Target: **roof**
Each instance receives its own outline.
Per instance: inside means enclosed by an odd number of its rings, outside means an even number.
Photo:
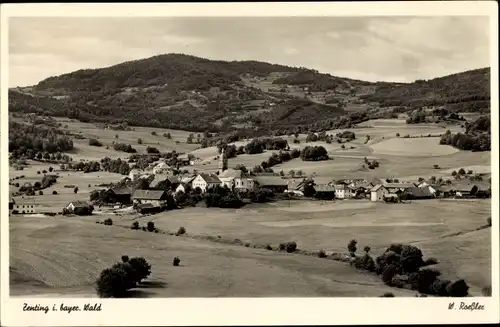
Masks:
[[[239,169],[228,169],[219,174],[218,178],[240,178],[245,177],[245,174]]]
[[[90,204],[88,202],[82,201],[73,201],[68,204],[68,205],[72,203],[75,208],[81,208],[90,207]]]
[[[192,182],[196,177],[197,176],[185,176],[187,177],[182,177],[181,180],[182,183],[184,183],[188,184]]]
[[[171,165],[170,167],[167,163],[163,162],[158,163],[155,167],[155,168],[164,169],[171,169]]]
[[[362,188],[369,189],[373,187],[373,184],[369,182],[361,182],[363,183],[356,184],[352,186],[349,186],[350,189],[356,190]]]
[[[323,184],[321,185],[315,185],[314,188],[316,192],[335,192],[335,187],[329,185]]]
[[[303,188],[305,184],[305,179],[297,181],[295,180],[288,183],[288,189],[291,190],[299,190],[303,189]]]
[[[132,193],[132,189],[128,187],[124,186],[116,186],[109,189],[109,190],[114,192],[115,194],[120,195],[131,195]]]
[[[205,180],[205,182],[210,183],[221,183],[221,182],[217,175],[213,174],[205,173],[199,173],[198,177],[199,176]]]
[[[136,199],[159,200],[164,194],[166,192],[162,190],[136,190],[133,194],[133,198]]]
[[[412,183],[384,183],[383,185],[387,188],[401,188],[405,189],[414,187],[415,185]]]
[[[416,197],[428,197],[432,196],[432,194],[429,189],[428,187],[420,187],[422,188],[417,187],[413,187],[404,191],[407,193]]]
[[[340,184],[335,184],[333,187],[337,190],[345,190],[347,187],[347,185],[342,183]]]
[[[273,176],[268,176],[262,175],[260,176],[255,176],[254,179],[259,185],[264,186],[288,186],[288,185],[285,180],[279,177]]]
[[[156,175],[149,185],[149,187],[155,187],[159,185],[159,184],[163,182],[168,181],[173,184],[180,183],[180,180],[175,176],[157,175]]]
[[[142,173],[142,171],[138,169],[132,169],[129,174],[135,174]]]
[[[189,155],[187,154],[181,154],[183,155],[179,155],[177,158],[177,159],[182,160],[184,160],[189,159]]]
[[[386,187],[381,184],[378,184],[372,188],[371,189],[370,191],[372,192],[376,192],[383,187],[385,188]]]

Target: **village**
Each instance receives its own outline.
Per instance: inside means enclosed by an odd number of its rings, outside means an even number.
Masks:
[[[199,202],[206,194],[217,193],[222,189],[222,195],[232,194],[242,201],[240,207],[249,202],[253,193],[264,192],[267,196],[266,201],[276,200],[329,201],[366,201],[392,203],[404,203],[412,200],[447,199],[491,198],[491,183],[483,181],[481,175],[473,175],[464,171],[456,172],[454,181],[437,179],[433,176],[428,179],[420,178],[415,181],[400,181],[396,179],[374,178],[370,180],[364,179],[342,179],[322,184],[315,182],[314,177],[286,178],[275,173],[250,173],[240,169],[228,168],[228,160],[223,148],[221,154],[213,159],[219,159],[217,171],[195,171],[185,174],[176,174],[179,167],[174,168],[162,159],[152,163],[144,170],[133,168],[127,176],[105,188],[93,190],[88,201],[72,201],[60,210],[59,214],[91,215],[96,205],[103,212],[113,212],[131,209],[142,215],[156,214],[165,210],[183,207],[180,199],[186,195],[196,195]],[[24,196],[9,200],[9,213],[13,215],[20,214],[43,214],[54,215],[54,211],[46,212],[37,204],[36,196]],[[180,155],[178,160],[185,166],[193,165],[196,161]],[[56,170],[52,173],[44,176],[57,181],[59,174]]]

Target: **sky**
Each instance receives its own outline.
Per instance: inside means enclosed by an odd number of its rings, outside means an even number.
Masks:
[[[82,69],[107,67],[126,61],[147,58],[155,55],[169,53],[183,53],[216,60],[255,60],[314,69],[337,76],[373,81],[411,82],[417,79],[428,79],[468,70],[490,66],[490,33],[488,17],[467,16],[413,17],[203,17],[174,17],[148,18],[144,17],[100,18],[72,17],[51,18],[21,17],[9,19],[9,87],[34,85],[46,78]]]

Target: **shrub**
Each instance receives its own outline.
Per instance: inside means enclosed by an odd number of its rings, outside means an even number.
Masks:
[[[285,251],[286,247],[286,243],[280,243],[279,246],[279,250],[281,251]]]
[[[39,171],[37,171],[37,174],[41,174],[41,172]]]
[[[447,286],[452,282],[448,280],[445,280],[435,279],[429,288],[429,292],[427,292],[434,295],[443,296],[447,296],[447,289],[446,291]]]
[[[487,219],[487,225],[491,227],[492,225],[491,221],[491,217],[490,217],[488,218]]]
[[[39,193],[40,196],[43,195],[43,191],[40,190]]]
[[[321,258],[326,258],[327,256],[325,251],[324,250],[320,250],[318,253],[318,257]]]
[[[149,265],[145,258],[141,257],[135,257],[130,259],[129,259],[128,263],[131,265],[135,272],[134,280],[139,284],[142,280],[147,278],[151,273],[151,265]]]
[[[419,248],[412,245],[404,245],[402,248],[400,260],[403,271],[408,272],[413,272],[418,271],[419,268],[423,266],[422,252]]]
[[[483,296],[488,296],[488,297],[492,295],[491,288],[491,286],[487,286],[482,288],[481,292]]]
[[[388,265],[384,270],[382,274],[382,280],[385,284],[390,285],[391,285],[392,278],[394,277],[397,271],[397,267],[395,265],[391,264],[392,265]]]
[[[368,254],[370,252],[371,248],[370,246],[365,246],[364,249],[363,249],[366,254]]]
[[[142,144],[143,142],[141,138],[138,138],[137,141],[138,144]]]
[[[186,233],[186,229],[184,227],[180,227],[177,232],[176,235],[182,235]]]
[[[459,280],[448,284],[446,288],[448,296],[455,297],[466,297],[468,294],[469,287],[466,282],[462,279]]]
[[[126,262],[115,263],[111,268],[112,269],[119,269],[125,271],[125,286],[126,290],[136,287],[136,283],[135,278],[136,273],[135,270],[130,263]]]
[[[146,149],[147,153],[160,153],[160,152],[157,148],[148,146]]]
[[[348,243],[347,248],[351,256],[354,257],[357,249],[356,244],[357,246],[357,241],[354,239],[353,239]]]
[[[104,225],[108,225],[109,226],[113,225],[113,220],[110,218],[108,218],[104,220]]]
[[[124,262],[124,263],[129,261],[129,259],[128,255],[122,255],[121,258],[122,262]]]
[[[136,230],[140,229],[139,228],[139,223],[136,221],[134,221],[131,226],[131,229]]]
[[[152,131],[151,134],[152,136],[156,136],[157,135],[156,131]]]
[[[57,191],[54,190],[52,193],[53,195],[57,195],[58,194]]]
[[[462,168],[460,168],[460,170],[458,172],[459,175],[465,175],[466,173],[464,169]]]
[[[77,186],[76,186],[73,191],[74,191],[75,194],[77,194],[79,189],[78,188]]]
[[[248,242],[243,245],[246,247],[250,247],[250,243]]]
[[[273,250],[271,245],[267,244],[269,245],[266,245],[266,249],[269,250]]]
[[[45,170],[43,170],[42,173],[45,174],[48,172]]]
[[[154,222],[150,221],[147,224],[147,231],[152,232],[155,230],[155,226]]]
[[[393,293],[389,292],[384,293],[382,296],[379,297],[395,297]]]
[[[286,252],[288,253],[292,253],[296,251],[297,247],[297,243],[294,241],[286,243]]]
[[[89,144],[90,146],[94,146],[101,147],[102,145],[102,143],[96,139],[94,138],[90,138],[89,140]]]
[[[142,228],[143,231],[147,231],[146,227],[144,225]]]
[[[96,283],[96,290],[99,297],[104,298],[114,297],[115,298],[123,297],[126,295],[127,287],[127,272],[123,268],[119,267],[114,267],[116,268],[105,269],[102,271]]]
[[[173,262],[173,266],[179,266],[180,262],[180,261],[179,257],[174,257]]]

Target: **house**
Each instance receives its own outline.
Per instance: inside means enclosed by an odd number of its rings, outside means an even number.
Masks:
[[[288,187],[286,191],[286,193],[289,193],[300,196],[304,196],[304,192],[306,183],[306,179],[302,179],[298,181],[292,181],[288,182]]]
[[[191,166],[194,165],[198,165],[202,163],[202,159],[198,158],[196,158],[194,159],[189,161],[189,163]]]
[[[13,199],[9,202],[9,208],[12,214],[33,214],[38,212],[39,206],[39,205],[34,202],[34,198],[29,198],[31,199],[18,199],[17,201]]]
[[[371,201],[382,201],[385,197],[389,195],[389,192],[387,188],[381,184],[377,184],[379,185],[374,186],[370,191],[371,196],[370,197]]]
[[[284,179],[271,175],[261,175],[254,177],[255,187],[259,189],[267,189],[271,190],[276,193],[283,193],[288,189],[288,185]]]
[[[153,173],[156,175],[173,175],[173,170],[171,166],[170,166],[165,162],[159,162],[153,169]]]
[[[352,193],[351,191],[346,184],[342,183],[337,183],[332,186],[335,188],[335,197],[339,199],[344,199],[352,197]]]
[[[248,177],[244,172],[239,169],[227,169],[220,173],[219,173],[218,177],[221,182],[222,186],[226,186],[232,190],[253,190],[255,186],[254,180]]]
[[[319,199],[326,200],[332,200],[335,198],[337,189],[333,186],[325,184],[321,185],[315,185],[314,188],[315,194],[314,196]]]
[[[119,203],[127,205],[132,203],[131,197],[132,195],[132,189],[126,186],[114,186],[116,187],[109,188],[106,190],[104,196],[105,202],[110,203]]]
[[[217,175],[208,173],[201,173],[196,176],[196,178],[192,181],[192,185],[193,189],[199,188],[202,192],[206,192],[207,189],[213,187],[217,185],[221,186],[223,184],[220,180]]]
[[[85,201],[73,201],[68,204],[65,209],[66,209],[73,213],[77,215],[91,215],[93,210],[94,209],[92,205]]]
[[[191,188],[191,184],[181,182],[177,187],[175,190],[175,192],[176,194],[181,192],[186,193]]]
[[[464,198],[469,197],[491,197],[491,189],[490,185],[486,183],[477,182],[471,183],[473,182],[462,181],[464,182],[459,182],[452,185],[452,189],[454,189],[455,196]]]
[[[160,205],[166,201],[168,200],[169,196],[167,192],[163,190],[135,190],[135,191],[132,196],[133,202],[136,203],[142,204],[146,203],[150,203],[154,205]]]
[[[134,181],[138,180],[141,175],[143,172],[141,170],[137,169],[132,169],[129,174],[129,176],[130,180],[134,182]]]
[[[364,183],[362,184],[352,185],[352,184],[348,186],[348,189],[350,194],[350,198],[355,198],[357,199],[370,197],[370,191],[373,186],[371,183]]]
[[[192,181],[196,178],[196,175],[191,175],[193,176],[185,176],[181,178],[181,183],[183,183],[191,185]]]

